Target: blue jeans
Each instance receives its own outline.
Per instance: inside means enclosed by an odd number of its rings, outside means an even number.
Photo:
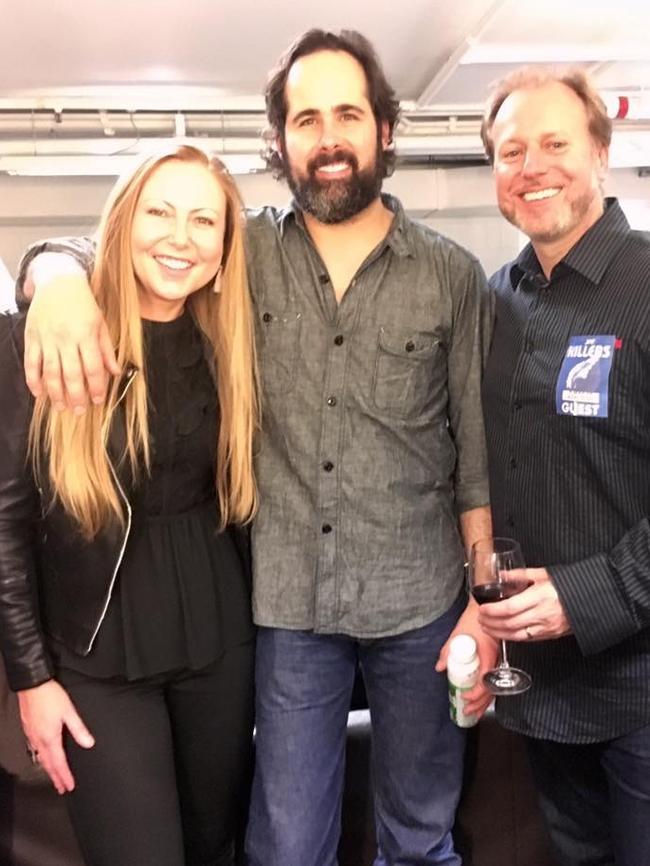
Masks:
[[[602,743],[578,745],[528,739],[529,754],[542,808],[562,866],[643,866],[650,863],[650,725],[630,734]]]
[[[464,733],[450,722],[446,677],[433,671],[438,654],[465,605],[460,600],[434,623],[406,633],[374,640],[357,640],[344,636],[266,628],[258,631],[256,679],[256,762],[246,846],[249,866],[335,866],[340,830],[347,715],[358,662],[361,666],[372,718],[376,824],[379,851],[374,866],[428,866],[432,864],[460,865],[460,859],[453,849],[451,830],[460,793],[464,745]]]

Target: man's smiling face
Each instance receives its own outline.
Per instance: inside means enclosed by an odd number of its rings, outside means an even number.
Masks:
[[[365,73],[358,61],[346,52],[325,50],[302,57],[292,65],[286,84],[285,95],[288,109],[284,133],[279,143],[287,168],[287,179],[300,208],[324,223],[338,223],[353,217],[376,199],[380,192],[383,173],[380,150],[386,143],[387,131],[378,132],[377,123],[368,99]]]
[[[516,90],[507,97],[497,113],[491,134],[494,150],[494,170],[499,208],[505,217],[523,231],[533,242],[542,245],[565,241],[569,249],[603,213],[601,186],[606,167],[607,152],[593,140],[589,130],[586,109],[579,97],[567,86],[559,82],[551,82],[542,86]]]

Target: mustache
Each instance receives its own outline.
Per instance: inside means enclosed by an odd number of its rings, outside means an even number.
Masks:
[[[334,151],[321,152],[308,162],[307,166],[309,174],[313,176],[318,169],[324,166],[343,162],[347,163],[355,173],[358,169],[358,161],[354,153],[343,149],[338,149]]]

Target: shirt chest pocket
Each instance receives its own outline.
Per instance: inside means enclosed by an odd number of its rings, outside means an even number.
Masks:
[[[292,388],[295,381],[298,358],[301,323],[301,313],[293,311],[274,312],[268,309],[262,309],[260,316],[260,373],[264,392],[270,394],[288,393]]]
[[[415,331],[381,329],[379,331],[373,386],[373,400],[376,407],[383,412],[398,417],[406,418],[416,415],[424,409],[431,391],[432,371],[441,350],[440,341],[431,334]]]

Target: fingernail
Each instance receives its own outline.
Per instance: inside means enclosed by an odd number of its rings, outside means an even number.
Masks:
[[[66,407],[64,402],[54,402],[54,407],[57,412],[61,412],[65,410]]]
[[[73,411],[76,416],[80,416],[86,413],[86,408],[87,407],[78,405],[74,407]]]
[[[102,405],[104,401],[105,397],[105,395],[99,395],[101,396],[96,396],[92,397],[92,400],[93,404],[98,405]]]

